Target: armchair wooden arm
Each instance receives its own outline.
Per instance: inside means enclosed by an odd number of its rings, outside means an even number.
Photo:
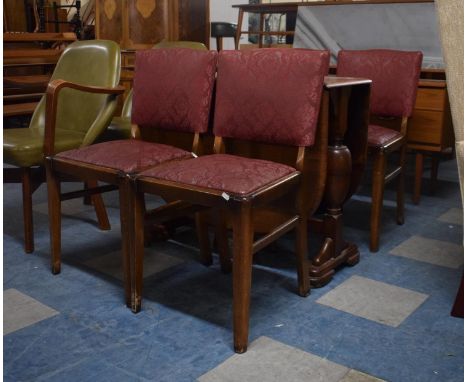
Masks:
[[[60,91],[65,88],[68,88],[84,92],[87,92],[95,94],[108,94],[112,97],[116,97],[124,92],[125,88],[121,86],[113,87],[115,88],[107,87],[88,86],[66,81],[57,78],[49,83],[46,90],[46,111],[45,118],[44,141],[44,155],[49,156],[54,154],[55,131],[57,108]]]

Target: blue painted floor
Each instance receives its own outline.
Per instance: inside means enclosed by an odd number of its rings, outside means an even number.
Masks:
[[[143,308],[138,315],[133,314],[124,305],[122,284],[117,277],[109,275],[105,262],[97,268],[91,265],[95,259],[113,253],[119,257],[120,239],[118,200],[116,193],[106,195],[105,199],[112,227],[111,231],[103,232],[96,227],[93,210],[79,201],[71,203],[65,213],[62,232],[63,263],[61,275],[53,276],[49,269],[49,245],[46,206],[46,189],[44,185],[34,194],[36,251],[30,255],[23,253],[22,218],[20,185],[4,185],[4,290],[14,289],[57,311],[56,315],[4,335],[4,381],[193,381],[233,356],[231,314],[231,276],[220,273],[216,258],[214,266],[206,267],[197,262],[196,238],[191,227],[181,227],[170,241],[153,243],[149,249],[157,263],[159,252],[174,260],[168,266],[145,277]],[[366,186],[345,207],[346,220],[345,236],[359,245],[362,260],[355,267],[343,267],[326,287],[312,290],[310,297],[302,298],[295,294],[296,283],[293,253],[293,237],[288,236],[257,255],[253,275],[250,334],[250,342],[264,336],[383,380],[399,382],[463,381],[463,319],[451,317],[450,313],[464,267],[452,268],[389,254],[394,248],[414,236],[462,245],[463,225],[437,220],[450,209],[461,209],[461,199],[454,159],[442,162],[437,190],[432,196],[427,193],[429,179],[424,179],[421,203],[415,207],[407,194],[406,225],[397,226],[394,221],[393,191],[387,192],[382,226],[381,249],[376,255],[368,251],[369,190]],[[315,301],[353,276],[359,276],[427,295],[426,300],[396,328],[320,304]],[[411,167],[408,176],[408,191],[411,186]],[[314,239],[310,249],[311,253],[316,249]]]

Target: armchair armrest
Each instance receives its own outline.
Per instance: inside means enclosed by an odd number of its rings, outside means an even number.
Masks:
[[[69,88],[84,92],[96,94],[107,94],[112,97],[116,97],[124,92],[125,88],[121,86],[117,86],[113,88],[82,85],[66,81],[57,78],[49,83],[46,90],[46,109],[44,135],[44,147],[43,151],[45,156],[49,156],[54,154],[55,130],[57,109],[59,94],[62,89]]]

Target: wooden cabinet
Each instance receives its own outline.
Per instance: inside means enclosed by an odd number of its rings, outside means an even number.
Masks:
[[[454,146],[454,136],[447,90],[446,82],[442,80],[420,80],[415,106],[412,117],[409,121],[407,137],[408,141],[408,147],[412,149],[436,152],[442,152]]]
[[[96,37],[100,39],[108,39],[116,41],[121,45],[122,49],[146,49],[163,40],[174,41],[179,40],[186,40],[197,41],[208,44],[209,40],[209,0],[105,0],[96,2]]]
[[[447,89],[445,80],[430,80],[422,79],[419,83],[418,91],[415,106],[412,117],[409,121],[407,134],[408,144],[408,148],[412,149],[416,151],[415,167],[415,178],[413,194],[413,203],[418,204],[420,200],[424,167],[424,157],[431,157],[432,161],[431,172],[431,188],[432,192],[435,190],[437,178],[439,158],[440,154],[453,151],[454,145],[454,135]]]

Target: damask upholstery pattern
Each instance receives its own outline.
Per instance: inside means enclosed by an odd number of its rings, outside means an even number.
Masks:
[[[133,84],[132,122],[137,124],[142,128],[149,128],[154,127],[171,130],[190,132],[206,132],[208,128],[210,109],[215,77],[217,58],[217,52],[178,48],[140,51],[136,53],[135,74]]]
[[[220,51],[218,61],[217,93],[215,111],[214,133],[219,136],[271,143],[276,143],[297,146],[309,146],[314,144],[316,127],[320,105],[324,76],[328,73],[329,51],[281,49],[255,49],[247,51]]]
[[[337,72],[337,76],[342,76],[368,78],[372,80],[370,108],[371,113],[375,115],[401,117],[403,116],[410,117],[413,110],[416,98],[417,88],[423,56],[421,52],[413,52],[379,49],[372,49],[370,50],[341,50],[338,55]]]
[[[232,195],[245,196],[260,188],[296,171],[294,168],[286,165],[264,160],[254,159],[224,154],[214,154],[183,161],[171,162],[148,170],[141,173],[140,176],[144,176],[212,189],[224,191]]]
[[[186,151],[172,146],[133,139],[123,140],[109,141],[63,152],[56,155],[56,158],[66,159],[104,167],[128,173],[138,172],[170,160],[183,159],[191,158],[192,154]]]
[[[368,125],[368,145],[372,147],[379,147],[389,143],[398,139],[399,138],[403,138],[403,136],[400,132],[387,128],[377,125]]]

